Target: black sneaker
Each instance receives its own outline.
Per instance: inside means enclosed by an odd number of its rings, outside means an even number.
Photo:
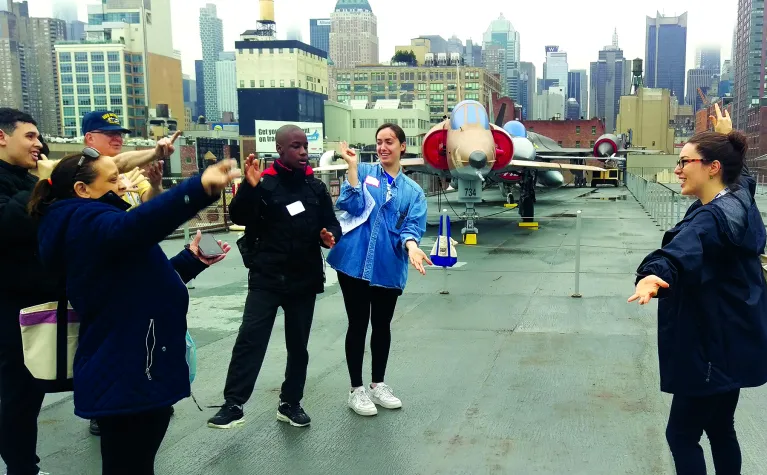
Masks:
[[[310,424],[311,420],[302,407],[298,404],[293,405],[283,402],[281,402],[278,407],[277,420],[288,423],[292,426],[297,427],[305,427]]]
[[[96,420],[90,420],[90,424],[89,429],[90,433],[95,436],[99,436],[101,435],[100,430],[100,428]]]
[[[208,427],[222,429],[230,429],[238,426],[244,424],[244,414],[242,406],[231,404],[224,404],[218,412],[217,414],[208,420]]]

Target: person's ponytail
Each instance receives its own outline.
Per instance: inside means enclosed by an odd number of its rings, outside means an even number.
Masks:
[[[46,208],[55,201],[53,194],[53,187],[50,180],[41,180],[35,186],[28,204],[27,210],[32,217],[38,219],[43,215]]]
[[[729,141],[735,152],[739,155],[745,160],[746,153],[748,149],[747,137],[741,132],[736,130],[732,130],[726,135]]]

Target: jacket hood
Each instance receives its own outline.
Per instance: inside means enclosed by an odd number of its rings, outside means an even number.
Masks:
[[[94,200],[90,200],[77,198],[72,198],[55,202],[49,206],[39,223],[38,234],[38,239],[41,259],[47,266],[53,270],[58,270],[62,268],[64,263],[66,236],[73,214],[81,207]]]
[[[755,203],[749,188],[741,186],[735,186],[725,195],[713,201],[707,206],[716,216],[720,231],[724,232],[732,244],[745,250],[758,254],[764,253],[767,242],[767,235],[761,215]]]

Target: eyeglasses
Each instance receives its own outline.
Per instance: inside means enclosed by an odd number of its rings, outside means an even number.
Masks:
[[[701,162],[705,161],[702,159],[691,159],[687,158],[685,159],[681,159],[677,161],[677,167],[681,169],[683,169],[688,163],[693,162]]]

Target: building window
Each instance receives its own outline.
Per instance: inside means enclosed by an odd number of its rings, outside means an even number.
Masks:
[[[59,61],[62,62],[71,62],[71,53],[67,52],[61,52],[63,53],[59,53]]]
[[[75,62],[87,62],[88,60],[88,54],[84,52],[76,52],[74,55],[75,58]]]
[[[93,74],[92,76],[94,85],[95,84],[105,84],[106,80],[104,74]]]
[[[62,105],[65,106],[71,106],[75,105],[74,96],[62,96]]]
[[[259,87],[263,88],[264,86],[265,88],[265,82],[264,80],[260,80],[259,83]],[[251,87],[255,87],[255,80],[251,80]]]
[[[576,141],[576,148],[581,148],[581,141]]]
[[[271,80],[270,83],[270,87],[275,87],[275,80]]]
[[[75,111],[75,107],[64,107],[63,110],[64,116],[68,116],[75,117],[76,112]]]
[[[80,95],[90,95],[90,86],[82,86],[78,85],[77,88],[77,94]]]
[[[103,62],[104,60],[104,54],[100,52],[92,52],[91,55],[91,61],[94,62]]]
[[[375,129],[379,126],[378,121],[377,119],[360,119],[360,128],[367,129]]]
[[[62,86],[61,90],[62,94],[74,94],[74,87],[72,86]]]
[[[107,57],[108,61],[113,62],[119,62],[120,60],[120,54],[117,52],[108,52]]]
[[[580,126],[576,126],[576,134],[580,134],[581,130]]]
[[[92,72],[97,73],[101,73],[105,72],[105,67],[103,63],[99,64],[92,64]]]
[[[110,104],[113,105],[122,105],[122,97],[118,96],[110,96]]]
[[[121,67],[120,63],[109,63],[108,65],[108,69],[110,73],[117,73],[121,72]]]
[[[107,97],[105,96],[94,96],[94,105],[99,106],[106,106],[107,104]]]
[[[110,94],[115,95],[121,95],[122,93],[122,87],[119,85],[110,85],[109,90]]]
[[[89,84],[89,75],[85,74],[77,74],[76,76],[76,80],[77,84]]]
[[[591,134],[594,135],[596,135],[596,126],[592,126],[591,130]]]
[[[71,63],[68,63],[64,64],[60,64],[60,72],[63,73],[70,73],[72,72],[72,68]]]
[[[590,141],[590,148],[593,148],[595,145],[595,141]]]
[[[280,82],[280,88],[284,88],[285,86],[285,81],[281,79]]]
[[[89,68],[87,63],[77,63],[75,66],[75,72],[78,73],[87,73],[89,72]]]
[[[84,97],[80,96],[82,97],[78,97],[78,105],[81,106],[89,106],[91,105],[91,101],[90,97]]]
[[[94,85],[93,88],[93,93],[96,94],[106,94],[106,86],[102,85]]]
[[[295,80],[291,80],[290,85],[291,88],[295,88]]]
[[[109,74],[109,80],[110,84],[121,84],[122,80],[122,76],[119,74]]]

